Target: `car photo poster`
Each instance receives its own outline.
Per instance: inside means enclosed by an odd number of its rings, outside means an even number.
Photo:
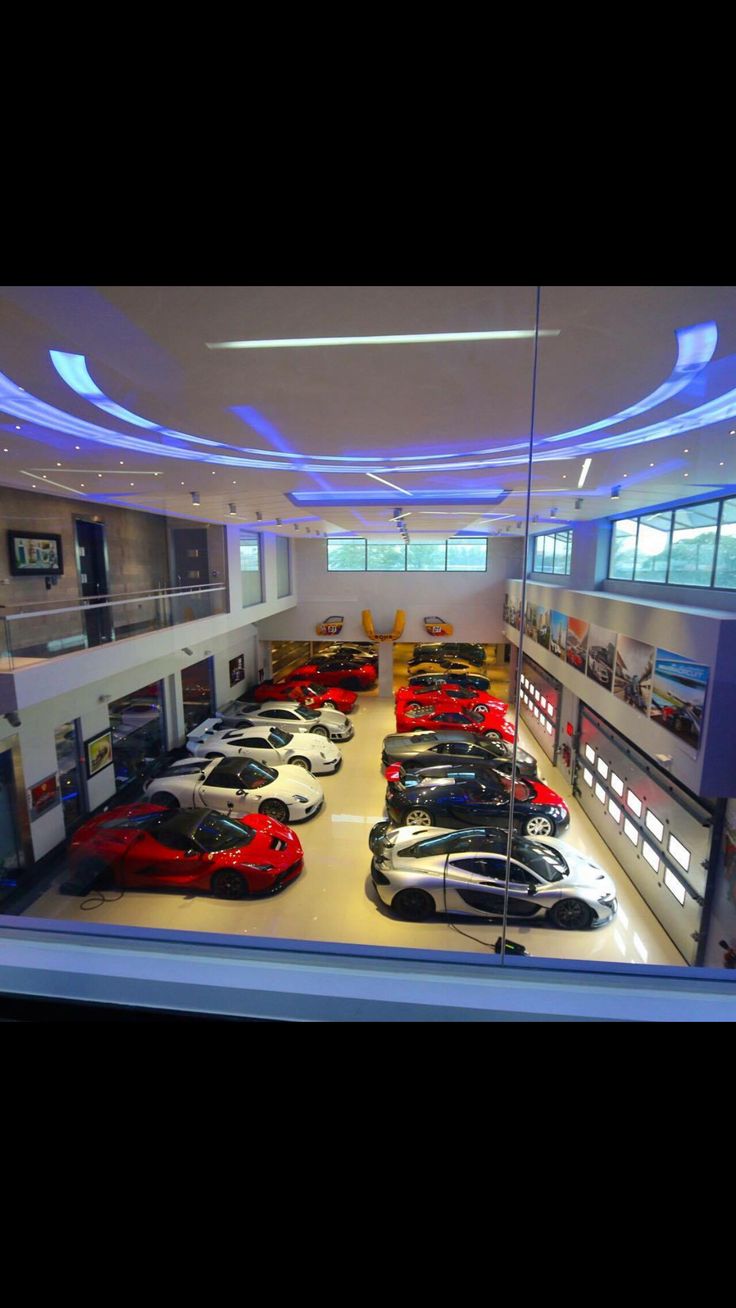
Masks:
[[[664,650],[656,649],[650,718],[695,748],[699,749],[705,701],[710,672],[709,667]]]
[[[544,649],[549,649],[550,639],[550,611],[540,604],[536,608],[536,640]]]
[[[566,654],[567,632],[567,624],[568,620],[566,616],[558,611],[552,610],[550,614],[550,651],[564,661]]]
[[[650,645],[627,636],[619,635],[616,653],[614,684],[614,695],[618,699],[648,716],[651,698],[655,656],[655,649]]]
[[[601,686],[608,690],[612,690],[615,665],[615,656],[618,633],[610,629],[591,623],[589,628],[588,643],[587,676]]]
[[[589,622],[580,619],[569,617],[567,631],[566,660],[569,665],[584,674],[586,666],[586,659],[589,629]]]

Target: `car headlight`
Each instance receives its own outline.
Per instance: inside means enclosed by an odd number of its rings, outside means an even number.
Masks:
[[[308,803],[308,797],[296,794],[292,796],[292,801],[297,802],[304,803]]]
[[[597,899],[599,903],[605,906],[610,906],[613,902],[615,898],[615,893],[607,893]]]

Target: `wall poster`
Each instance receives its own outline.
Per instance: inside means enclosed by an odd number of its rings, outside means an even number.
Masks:
[[[700,744],[702,721],[710,671],[709,667],[664,650],[657,649],[654,672],[650,717],[666,729],[680,736],[685,742],[698,749]]]
[[[580,672],[585,674],[589,627],[589,623],[583,620],[570,617],[568,621],[566,651],[566,660],[568,664]]]
[[[614,695],[620,700],[648,716],[651,698],[655,656],[655,648],[648,644],[627,636],[619,635],[616,653],[614,684]]]
[[[557,611],[552,610],[550,614],[550,651],[564,661],[566,654],[567,630],[568,621],[567,616]]]

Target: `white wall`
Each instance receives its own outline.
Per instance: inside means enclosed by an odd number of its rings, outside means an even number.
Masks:
[[[483,573],[438,573],[434,572],[370,573],[327,572],[325,540],[294,541],[292,556],[300,600],[299,605],[257,623],[262,639],[314,639],[316,625],[335,612],[345,616],[340,638],[346,640],[366,639],[361,620],[362,609],[371,609],[376,631],[388,631],[393,627],[396,610],[403,609],[408,616],[402,639],[413,643],[430,639],[423,625],[423,617],[438,615],[454,625],[456,638],[496,644],[504,639],[502,617],[506,577],[518,574],[522,553],[522,541],[501,537],[489,539],[488,570]]]

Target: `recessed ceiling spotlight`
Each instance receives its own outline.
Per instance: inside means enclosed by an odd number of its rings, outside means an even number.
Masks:
[[[124,461],[120,460],[119,462],[120,466],[124,466]]]
[[[101,478],[103,474],[99,473],[97,474],[98,478]]]
[[[59,462],[57,462],[56,466],[60,468],[62,467],[62,464]]]
[[[736,436],[736,429],[732,429],[729,434],[732,436]]]
[[[80,450],[80,446],[76,445],[74,446],[75,450]]]
[[[629,474],[628,473],[624,473],[623,476],[624,478],[628,477]]]
[[[649,466],[652,467],[654,467],[655,466],[654,462],[650,462]]]
[[[685,448],[683,452],[686,454],[690,453],[689,452],[689,449],[687,448]]]
[[[130,485],[131,487],[134,486],[134,482],[130,482]]]
[[[719,464],[720,467],[722,467],[724,466],[724,462],[722,460]]]
[[[7,453],[8,452],[9,452],[7,448],[3,448],[3,452]]]
[[[566,479],[567,478],[567,474],[562,474],[562,479]]]
[[[17,430],[21,430],[20,425],[17,425],[16,423],[15,428]]]
[[[687,478],[690,475],[686,472],[682,475]]]

